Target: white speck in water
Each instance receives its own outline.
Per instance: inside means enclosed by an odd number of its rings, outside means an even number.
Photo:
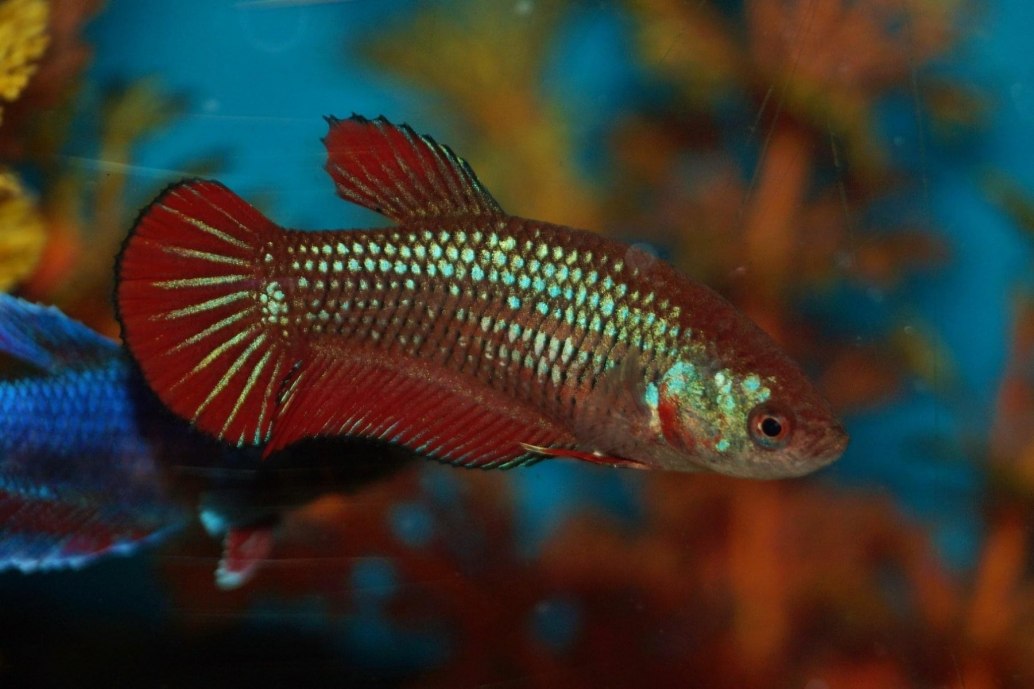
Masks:
[[[514,6],[514,12],[519,16],[528,16],[534,8],[534,2],[531,0],[518,0]]]
[[[903,146],[905,142],[904,136],[897,135],[899,136],[894,136],[892,141],[894,146],[899,147],[899,148]]]
[[[214,98],[209,98],[204,100],[201,106],[204,113],[215,113],[219,111],[221,107],[221,104],[219,100]]]

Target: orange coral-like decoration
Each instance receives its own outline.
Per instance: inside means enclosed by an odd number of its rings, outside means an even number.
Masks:
[[[0,99],[10,102],[15,100],[25,88],[36,69],[36,62],[43,54],[49,43],[47,29],[49,6],[44,0],[8,0],[0,4]],[[2,118],[2,108],[0,108],[0,118]]]

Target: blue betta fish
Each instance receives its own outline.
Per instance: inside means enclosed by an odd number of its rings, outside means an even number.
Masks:
[[[190,500],[199,502],[200,521],[209,534],[223,541],[223,552],[214,575],[221,588],[232,588],[247,582],[270,556],[281,515],[327,492],[351,492],[394,472],[412,458],[385,448],[350,447],[352,462],[341,464],[342,444],[313,442],[285,451],[272,461],[260,462],[257,448],[234,449],[200,434],[165,410],[119,345],[50,307],[42,307],[0,292],[0,570],[32,571],[82,566],[108,554],[130,554],[146,543],[153,543],[188,523]],[[184,474],[201,480],[176,480]]]
[[[39,570],[83,565],[105,554],[130,552],[142,543],[155,540],[184,522],[185,511],[170,498],[158,457],[161,444],[168,435],[159,428],[167,422],[118,345],[54,309],[39,306],[0,293],[0,569]]]

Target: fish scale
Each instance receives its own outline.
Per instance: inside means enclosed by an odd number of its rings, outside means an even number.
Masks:
[[[593,235],[585,236],[578,249],[549,242],[557,227],[514,219],[483,228],[352,231],[337,233],[286,232],[267,254],[268,278],[283,288],[283,303],[307,306],[283,316],[278,305],[265,318],[280,325],[282,337],[310,339],[313,347],[336,347],[342,341],[393,350],[461,371],[501,391],[547,407],[548,413],[573,416],[579,389],[592,388],[603,372],[621,360],[620,352],[634,349],[642,353],[644,384],[653,381],[679,344],[679,310],[656,298],[647,286],[635,285],[640,271],[626,266],[622,257],[628,249]],[[519,384],[530,376],[535,385]]]
[[[261,445],[266,456],[308,436],[356,435],[393,442],[457,466],[510,467],[555,455],[620,466],[715,471],[744,476],[771,477],[804,473],[837,457],[847,439],[827,403],[770,339],[718,295],[646,253],[596,234],[505,214],[464,161],[447,148],[405,126],[357,117],[330,121],[327,168],[340,196],[390,217],[397,225],[381,229],[305,232],[281,228],[216,181],[188,180],[171,186],[140,214],[118,262],[117,299],[124,340],[154,391],[171,409],[208,433],[238,445]]]

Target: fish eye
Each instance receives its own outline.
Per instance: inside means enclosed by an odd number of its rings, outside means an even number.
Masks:
[[[760,405],[751,412],[748,421],[748,429],[752,439],[756,444],[766,449],[777,449],[787,446],[792,430],[792,422],[788,414],[767,405]]]

